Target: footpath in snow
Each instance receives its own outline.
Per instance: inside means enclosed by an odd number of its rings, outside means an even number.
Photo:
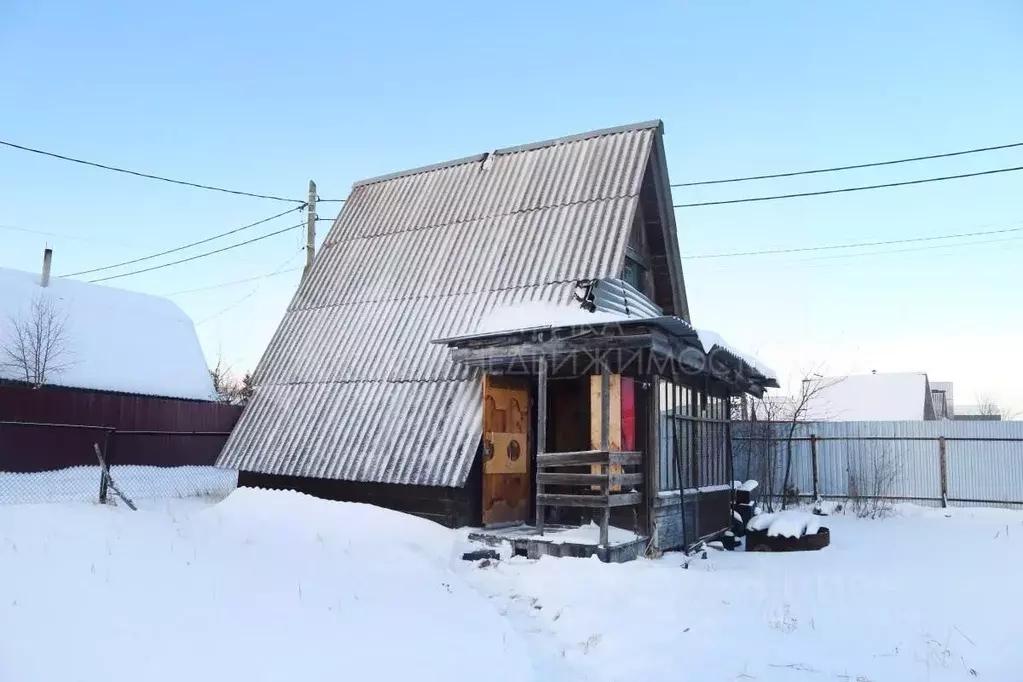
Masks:
[[[1023,599],[1018,573],[1023,560],[1023,512],[985,509],[937,510],[906,506],[884,521],[833,515],[821,520],[831,529],[832,545],[819,552],[781,554],[708,551],[708,559],[691,559],[686,569],[679,554],[609,566],[594,560],[513,558],[485,565],[460,561],[466,533],[365,505],[326,502],[293,493],[240,490],[216,506],[189,500],[146,502],[138,513],[90,504],[0,506],[0,680],[36,681],[132,679],[146,682],[369,679],[390,680],[634,680],[881,681],[1019,680],[1023,662],[1017,622]]]

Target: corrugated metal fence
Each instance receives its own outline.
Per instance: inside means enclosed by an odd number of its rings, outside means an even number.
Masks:
[[[789,464],[789,494],[804,497],[842,498],[859,497],[913,501],[925,503],[1023,507],[1023,422],[940,422],[816,422],[793,425],[786,423],[734,423],[733,428],[734,476],[761,481],[766,494],[781,495],[784,491],[785,467]],[[791,446],[791,464],[787,454]]]

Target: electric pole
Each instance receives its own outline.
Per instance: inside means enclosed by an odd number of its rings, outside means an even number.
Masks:
[[[316,206],[317,198],[316,183],[310,179],[307,204],[307,214],[306,225],[307,229],[306,242],[306,263],[303,272],[303,279],[312,267],[315,254],[316,218]]]

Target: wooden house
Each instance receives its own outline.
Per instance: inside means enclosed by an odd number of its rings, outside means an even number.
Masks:
[[[328,498],[367,502],[428,517],[451,526],[562,525],[597,521],[605,548],[610,527],[631,529],[664,550],[722,533],[730,524],[729,398],[743,391],[758,394],[775,382],[770,372],[711,334],[697,332],[690,324],[660,120],[510,148],[356,183],[255,372],[256,392],[221,456],[219,465],[240,469],[242,485],[295,489]]]

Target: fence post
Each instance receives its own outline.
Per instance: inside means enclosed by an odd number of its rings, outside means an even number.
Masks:
[[[813,494],[815,503],[820,499],[819,478],[818,442],[816,434],[811,434],[810,439],[812,472]]]
[[[104,441],[100,462],[101,474],[100,478],[99,499],[99,504],[106,504],[108,496],[109,456],[109,447],[112,433],[108,432]],[[98,443],[96,446],[98,453]]]
[[[940,473],[941,499],[942,507],[947,509],[948,503],[948,491],[947,468],[947,439],[943,436],[939,438],[939,461]]]

